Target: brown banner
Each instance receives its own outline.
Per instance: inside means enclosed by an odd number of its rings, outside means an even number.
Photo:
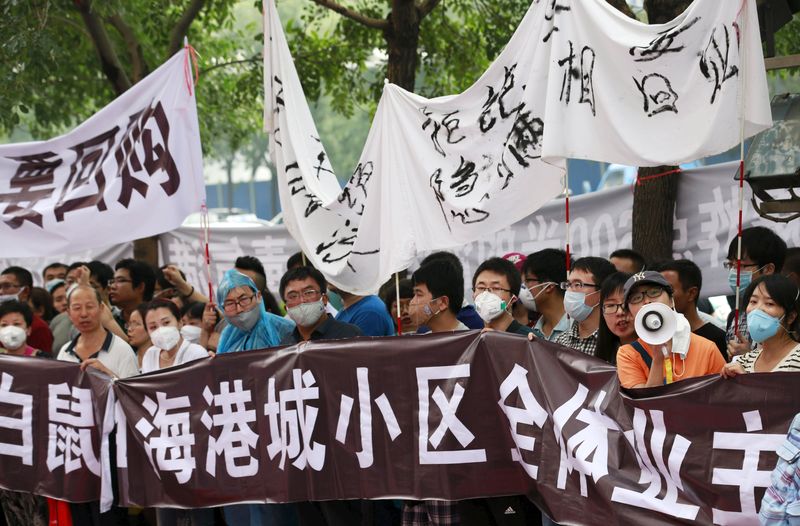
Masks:
[[[110,385],[108,377],[92,369],[88,372],[82,372],[78,365],[42,358],[20,357],[0,355],[0,488],[24,491],[75,502],[95,501],[100,499],[102,470],[109,467],[102,457],[108,456],[108,441],[101,440],[104,418],[111,428],[113,413],[106,413],[107,397]],[[104,480],[109,480],[107,471]]]
[[[709,377],[631,393],[620,393],[614,367],[570,349],[506,334],[469,332],[456,334],[311,343],[279,350],[239,353],[196,362],[163,372],[117,381],[118,461],[120,500],[127,505],[196,507],[238,502],[290,501],[365,498],[456,499],[525,494],[558,522],[574,524],[622,523],[635,524],[752,522],[791,420],[800,409],[796,373],[751,374],[730,381]],[[14,489],[34,489],[36,482],[17,487],[6,476],[6,467],[20,462],[0,452],[0,485]],[[10,367],[15,375],[34,366],[17,359]],[[37,462],[28,476],[49,476]],[[60,372],[62,381],[79,380]],[[0,403],[0,419],[8,408]]]

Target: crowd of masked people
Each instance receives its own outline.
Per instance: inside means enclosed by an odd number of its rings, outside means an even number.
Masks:
[[[174,265],[156,268],[135,259],[121,259],[113,268],[100,261],[49,264],[42,272],[44,287],[35,287],[31,271],[11,266],[0,273],[0,353],[63,360],[98,369],[118,379],[168,368],[210,355],[267,348],[310,340],[411,335],[475,329],[502,331],[554,342],[609,362],[617,367],[620,385],[625,388],[649,387],[715,373],[727,378],[746,373],[800,370],[800,291],[800,248],[791,248],[769,228],[751,227],[742,233],[741,258],[737,262],[737,238],[732,239],[724,264],[733,293],[739,287],[741,302],[740,319],[717,320],[702,293],[702,271],[692,260],[651,261],[631,250],[619,250],[606,257],[582,257],[568,263],[565,251],[549,248],[527,255],[515,253],[482,261],[465,288],[463,267],[457,256],[446,251],[429,254],[414,271],[384,284],[378,295],[359,296],[333,286],[299,253],[291,256],[277,291],[269,291],[263,265],[254,256],[240,256],[218,286],[214,298],[209,298]],[[454,502],[345,501],[226,506],[220,509],[116,509],[101,515],[96,503],[70,504],[2,490],[0,524],[45,525],[53,516],[68,517],[71,524],[248,525],[458,525],[553,524],[523,497],[507,497]],[[662,353],[637,335],[634,320],[638,312],[650,303],[662,303],[677,312],[688,333],[680,344],[670,340]]]

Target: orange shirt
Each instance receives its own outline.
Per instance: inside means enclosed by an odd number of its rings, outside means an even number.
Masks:
[[[692,333],[690,337],[689,350],[684,361],[678,354],[671,354],[674,381],[684,380],[688,378],[696,377],[719,373],[725,364],[724,360],[717,347],[712,341]],[[629,388],[647,382],[650,371],[640,354],[634,349],[631,344],[620,346],[617,355],[617,367],[619,380],[622,387]],[[654,350],[640,339],[638,341],[652,358]],[[661,352],[660,348],[655,352]]]

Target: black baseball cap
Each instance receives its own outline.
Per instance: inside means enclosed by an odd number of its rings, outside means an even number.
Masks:
[[[663,288],[671,295],[673,294],[673,289],[671,285],[661,273],[654,271],[642,271],[631,276],[626,282],[623,288],[624,298],[624,302],[627,306],[630,294],[633,288],[640,285],[649,284],[657,285]]]

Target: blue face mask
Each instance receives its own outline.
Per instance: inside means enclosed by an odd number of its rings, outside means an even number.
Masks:
[[[568,290],[565,294],[564,299],[564,307],[567,314],[579,323],[587,319],[591,314],[594,307],[585,304],[586,293]]]
[[[740,294],[743,293],[752,281],[752,277],[755,271],[746,271],[742,270],[740,274],[740,284],[739,288]],[[734,294],[736,294],[737,287],[736,286],[736,276],[737,272],[735,266],[729,270],[728,282],[730,287]],[[763,266],[758,269],[755,272],[761,271],[764,267]]]
[[[783,318],[778,319],[770,315],[759,309],[755,309],[747,314],[747,319],[748,331],[752,340],[757,343],[761,343],[776,335],[780,327],[780,322]]]

